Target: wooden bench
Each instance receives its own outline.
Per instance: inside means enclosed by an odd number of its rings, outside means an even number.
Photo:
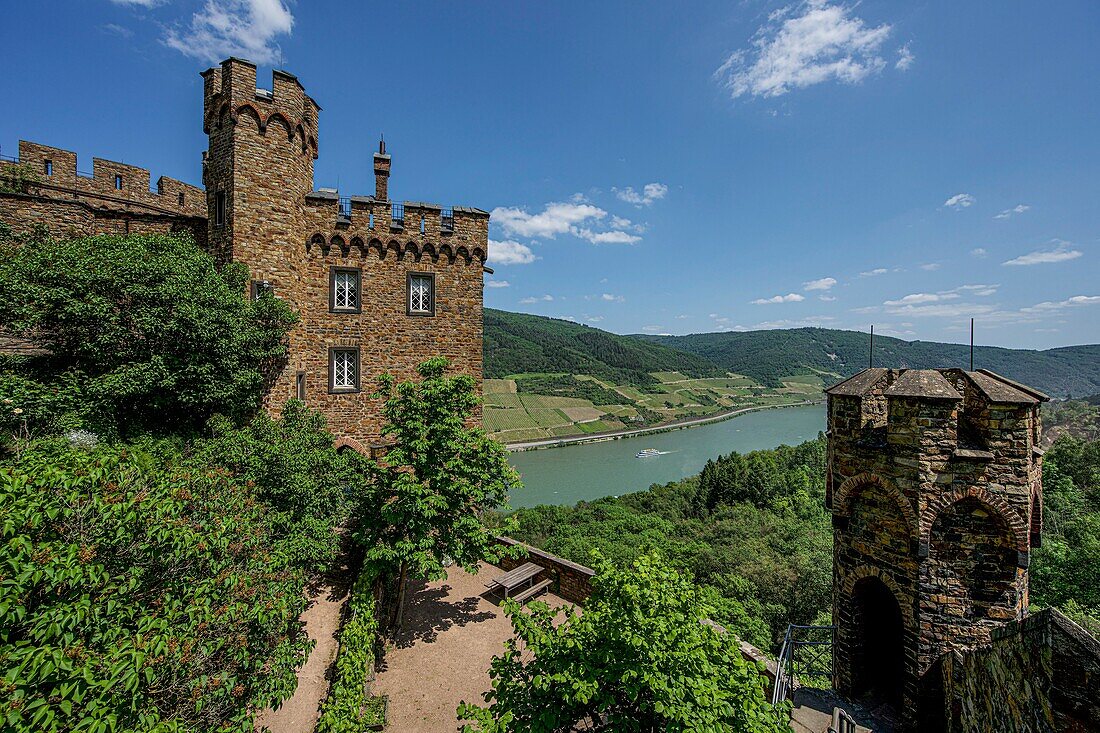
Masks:
[[[510,597],[521,605],[527,600],[544,591],[554,582],[549,579],[545,579]]]

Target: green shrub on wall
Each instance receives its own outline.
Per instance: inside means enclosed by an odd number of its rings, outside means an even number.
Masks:
[[[374,582],[378,575],[377,569],[367,562],[352,588],[348,604],[350,616],[341,633],[335,676],[328,697],[322,705],[321,714],[315,733],[358,733],[367,726],[383,724],[384,702],[379,706],[380,698],[371,698],[367,692],[367,685],[373,672],[375,660],[375,646],[378,633],[374,594]]]

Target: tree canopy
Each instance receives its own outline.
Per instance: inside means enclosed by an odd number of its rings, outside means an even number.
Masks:
[[[0,363],[0,399],[12,400],[1,418],[7,432],[22,426],[31,436],[82,427],[103,435],[186,432],[200,428],[217,412],[241,420],[258,408],[266,384],[285,356],[285,336],[297,316],[281,301],[267,294],[256,300],[245,299],[248,271],[239,263],[217,267],[214,259],[183,235],[141,235],[56,239],[42,238],[0,243],[0,331],[30,340],[40,351],[34,355],[7,359]]]
[[[581,614],[566,610],[564,620],[555,624],[555,612],[542,602],[530,603],[527,613],[510,600],[505,607],[516,636],[507,642],[504,654],[493,659],[490,673],[494,684],[483,707],[465,703],[459,707],[459,717],[473,722],[463,728],[466,733],[547,733],[573,730],[578,723],[587,724],[586,730],[647,733],[659,731],[737,731],[747,733],[788,733],[786,710],[773,708],[766,698],[758,668],[741,656],[736,638],[708,621],[713,611],[696,585],[672,570],[658,553],[642,555],[624,570],[605,560],[597,562],[592,594]]]

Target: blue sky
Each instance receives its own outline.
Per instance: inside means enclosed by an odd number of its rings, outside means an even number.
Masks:
[[[85,169],[96,154],[199,184],[202,149],[200,71],[230,53],[259,61],[261,86],[268,86],[272,66],[295,72],[322,107],[316,183],[352,194],[373,192],[371,156],[381,131],[393,156],[392,197],[492,209],[493,276],[487,276],[486,304],[570,319],[618,332],[680,333],[805,325],[875,330],[912,339],[966,341],[969,316],[977,317],[979,343],[1035,348],[1100,341],[1100,55],[1095,52],[1100,6],[1093,2],[734,2],[378,3],[260,0],[63,0],[9,6],[2,58],[0,145],[10,155],[21,138],[76,150]]]

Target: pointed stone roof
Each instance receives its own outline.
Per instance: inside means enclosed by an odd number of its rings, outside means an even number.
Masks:
[[[872,390],[887,374],[888,370],[884,368],[867,368],[848,378],[824,390],[826,394],[845,396],[862,396]]]
[[[885,390],[886,397],[962,400],[962,396],[938,370],[930,369],[909,369],[901,372],[893,385]]]
[[[982,369],[965,373],[968,378],[991,402],[1015,404],[1034,404],[1050,400],[1048,396],[1031,388],[1008,379],[991,371]]]

